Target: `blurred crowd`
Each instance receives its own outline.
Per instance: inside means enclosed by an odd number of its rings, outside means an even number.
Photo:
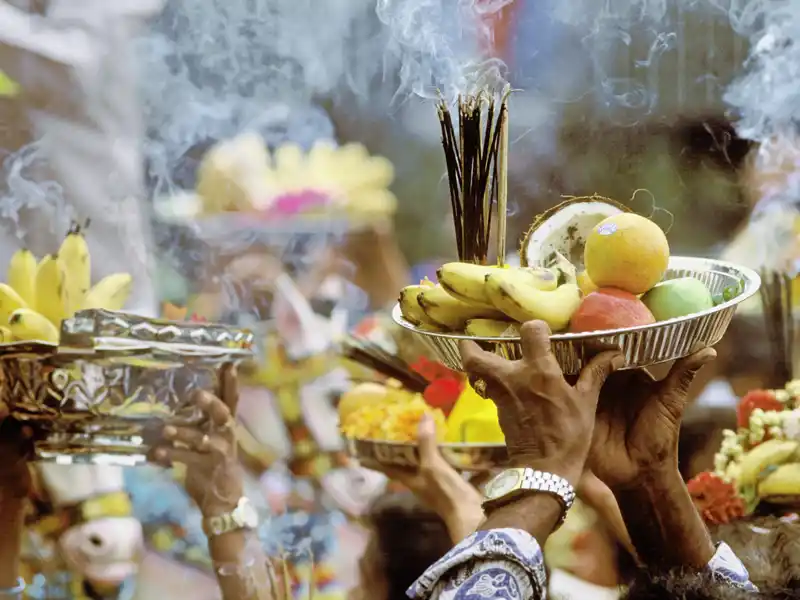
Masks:
[[[0,399],[0,598],[121,600],[186,597],[233,600],[561,599],[565,600],[800,598],[800,489],[762,499],[754,489],[780,466],[766,450],[750,495],[738,495],[726,461],[742,449],[731,442],[758,429],[760,443],[800,440],[800,416],[771,421],[764,414],[800,411],[791,355],[771,339],[758,298],[743,306],[721,343],[650,371],[621,371],[618,352],[599,353],[577,377],[565,376],[549,349],[547,325],[533,321],[522,327],[523,358],[511,362],[467,342],[461,346],[465,375],[441,371],[419,340],[393,324],[389,314],[402,286],[435,276],[440,257],[453,255],[451,226],[439,184],[443,170],[440,151],[398,119],[355,119],[346,102],[323,103],[313,92],[260,105],[262,90],[233,93],[248,99],[229,111],[224,93],[199,77],[215,65],[177,51],[164,60],[165,75],[186,77],[188,93],[156,119],[140,106],[136,48],[141,31],[151,26],[156,35],[200,14],[155,0],[0,0],[0,219],[0,263],[22,246],[42,255],[56,251],[73,220],[85,221],[95,279],[122,270],[135,281],[126,312],[161,322],[218,323],[255,332],[255,359],[222,365],[215,388],[194,392],[189,403],[202,415],[202,425],[158,421],[133,450],[143,455],[137,466],[102,455],[83,464],[63,447],[49,463],[37,460],[42,431],[15,411],[18,388]],[[606,119],[588,134],[583,113],[573,107],[552,143],[561,159],[543,160],[541,143],[521,142],[510,160],[510,241],[519,238],[536,214],[556,203],[558,195],[598,193],[669,214],[676,250],[794,273],[800,220],[790,201],[764,216],[753,212],[761,200],[787,188],[796,168],[796,145],[784,140],[767,144],[778,159],[764,164],[757,144],[740,138],[718,106],[712,113],[687,109],[676,118]],[[443,420],[427,406],[452,407],[480,379],[494,404],[509,463],[477,472],[461,472],[441,449]],[[415,448],[416,466],[361,465],[350,454],[339,419],[398,389],[416,398],[413,410],[381,413],[384,426]],[[525,34],[545,28],[535,2],[497,16],[494,51],[508,57],[512,77],[526,83],[550,37]],[[402,116],[424,129],[416,111],[434,108],[413,103]],[[201,114],[202,131],[190,130],[180,112]],[[511,109],[532,110],[536,99],[524,97]],[[570,71],[566,92],[590,67]],[[372,363],[347,348],[373,348]],[[244,26],[232,37],[255,44]],[[147,106],[158,100],[158,85],[150,85]],[[287,78],[297,63],[273,68]],[[0,359],[19,359],[16,349]]]

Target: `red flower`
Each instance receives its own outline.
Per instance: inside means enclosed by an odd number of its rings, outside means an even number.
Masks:
[[[447,378],[443,378],[432,382],[427,386],[423,393],[423,397],[427,404],[432,407],[441,409],[447,417],[456,403],[464,388],[463,382],[458,380]]]
[[[189,318],[188,320],[189,322],[198,323],[207,323],[208,321],[206,318],[199,315],[197,313],[193,313]]]
[[[713,525],[725,524],[744,516],[745,512],[745,502],[737,493],[733,485],[724,481],[713,473],[705,472],[698,475],[687,483],[687,487],[697,509],[706,523]]]
[[[752,390],[745,395],[739,403],[737,410],[737,423],[739,427],[748,428],[751,415],[755,409],[761,409],[765,411],[779,411],[783,410],[783,406],[775,397],[774,393],[766,390]]]

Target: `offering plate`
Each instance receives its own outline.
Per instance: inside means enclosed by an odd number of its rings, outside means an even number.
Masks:
[[[37,459],[65,464],[75,463],[133,465],[145,463],[152,444],[159,439],[164,425],[203,426],[204,414],[192,402],[193,392],[199,389],[216,391],[219,369],[226,363],[236,364],[252,356],[253,333],[216,324],[174,322],[103,310],[86,310],[63,322],[59,345],[37,342],[19,342],[0,345],[0,386],[14,417],[32,426],[35,432],[35,454]]]

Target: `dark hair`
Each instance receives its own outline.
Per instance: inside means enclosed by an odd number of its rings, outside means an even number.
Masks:
[[[714,540],[726,542],[744,563],[750,573],[750,579],[760,590],[758,594],[741,591],[723,582],[717,581],[708,573],[675,571],[667,574],[656,574],[641,572],[635,577],[626,594],[626,600],[779,600],[800,599],[800,523],[784,521],[774,516],[767,516],[743,520],[716,527],[711,531]]]
[[[764,516],[739,521],[716,527],[712,532],[713,539],[726,542],[745,564],[750,574],[751,581],[762,590],[774,589],[795,588],[800,592],[800,547],[800,523],[783,520],[775,516]],[[770,510],[769,506],[759,506],[760,510]]]
[[[387,600],[407,600],[406,591],[428,568],[451,549],[452,545],[445,523],[438,515],[424,507],[411,493],[402,492],[385,494],[377,499],[370,510],[369,519],[377,539],[377,547],[380,553],[388,591]]]

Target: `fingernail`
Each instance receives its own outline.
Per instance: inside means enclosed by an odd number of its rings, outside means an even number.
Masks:
[[[163,433],[164,437],[168,438],[172,438],[177,434],[177,430],[173,427],[172,426],[168,426],[164,428]]]

